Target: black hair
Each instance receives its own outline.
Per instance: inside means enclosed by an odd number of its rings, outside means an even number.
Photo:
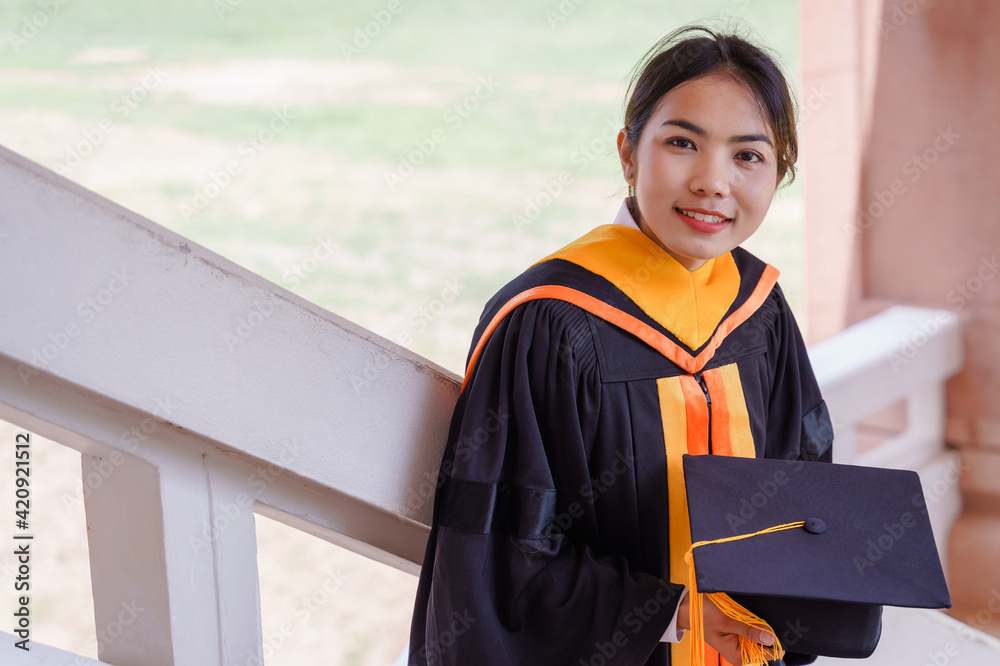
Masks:
[[[787,175],[791,183],[794,179],[797,153],[796,113],[791,93],[785,77],[773,58],[763,49],[735,34],[721,33],[700,25],[689,25],[671,32],[650,49],[634,68],[626,96],[624,125],[628,145],[635,147],[647,122],[663,95],[684,82],[716,73],[727,74],[746,86],[758,104],[774,135],[778,183]]]

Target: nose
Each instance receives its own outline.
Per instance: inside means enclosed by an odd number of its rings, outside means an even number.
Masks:
[[[690,189],[695,193],[702,196],[723,198],[730,195],[730,178],[731,170],[727,154],[712,154],[704,151],[698,157],[690,178]]]

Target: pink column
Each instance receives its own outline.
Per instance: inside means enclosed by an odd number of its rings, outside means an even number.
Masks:
[[[893,303],[952,309],[960,314],[965,332],[967,365],[949,384],[947,441],[961,449],[965,468],[961,481],[966,510],[952,532],[950,574],[956,617],[1000,634],[1000,276],[1000,207],[995,198],[1000,186],[1000,3],[983,0],[888,0],[884,3],[855,0],[833,3],[801,2],[804,102],[811,87],[827,83],[835,94],[801,123],[806,200],[810,338],[818,340]]]

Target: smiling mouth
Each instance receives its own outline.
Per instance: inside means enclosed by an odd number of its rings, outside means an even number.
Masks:
[[[694,219],[711,224],[721,224],[732,221],[733,219],[710,214],[705,214],[678,208],[674,208],[678,213]]]

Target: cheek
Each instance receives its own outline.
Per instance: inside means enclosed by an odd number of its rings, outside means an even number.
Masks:
[[[640,164],[640,186],[650,191],[665,191],[676,187],[679,181],[683,179],[683,162],[664,152],[657,154],[647,154]]]
[[[742,205],[748,210],[767,210],[775,192],[774,177],[769,173],[765,174],[761,174],[756,174],[751,178],[747,178],[741,184],[739,197],[742,201]]]

